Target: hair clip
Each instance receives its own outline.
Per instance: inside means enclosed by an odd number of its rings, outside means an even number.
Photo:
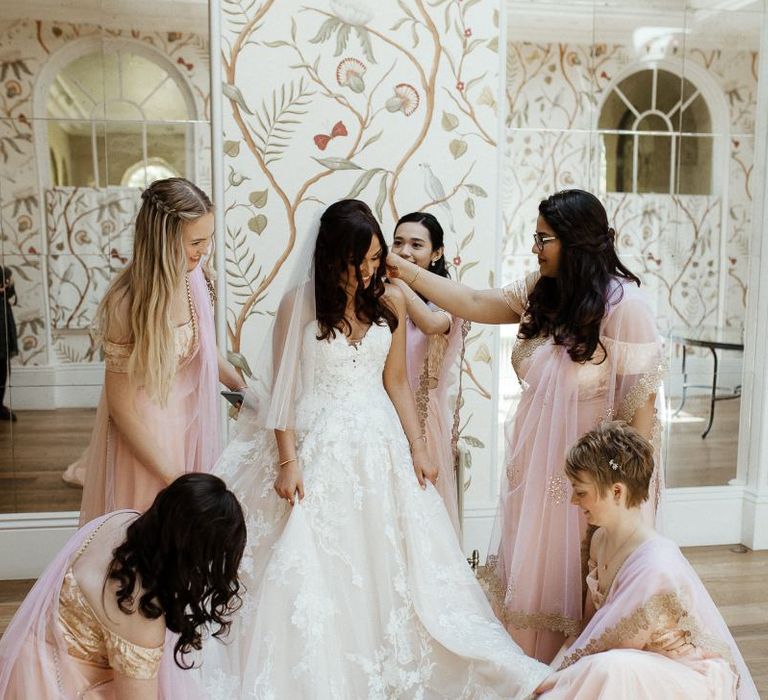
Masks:
[[[619,471],[621,467],[618,463],[616,463],[612,458],[609,462],[610,467],[615,471]]]

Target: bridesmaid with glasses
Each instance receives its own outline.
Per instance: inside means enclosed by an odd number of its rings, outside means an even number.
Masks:
[[[582,549],[588,527],[580,511],[568,507],[570,486],[563,472],[567,450],[577,439],[606,419],[621,418],[649,438],[656,436],[655,404],[664,369],[663,352],[650,304],[639,289],[640,281],[618,258],[615,248],[615,231],[610,227],[604,207],[594,195],[580,190],[565,190],[541,201],[531,253],[537,256],[538,271],[500,289],[476,290],[426,271],[392,253],[387,257],[388,273],[405,281],[413,290],[453,315],[479,323],[520,324],[510,360],[521,384],[521,399],[505,425],[506,446],[499,515],[487,568],[498,614],[525,653],[550,663],[566,636],[577,633],[582,615]],[[648,517],[652,519],[661,485],[658,467],[652,478]]]

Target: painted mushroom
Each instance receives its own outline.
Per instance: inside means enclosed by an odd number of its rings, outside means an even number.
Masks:
[[[401,83],[394,87],[394,95],[388,99],[385,105],[386,109],[393,113],[401,110],[406,116],[410,116],[418,108],[420,100],[418,92],[411,84]]]
[[[365,88],[363,77],[367,69],[363,63],[356,59],[352,58],[346,58],[337,65],[336,76],[338,84],[344,87],[349,87],[354,93],[362,93]]]

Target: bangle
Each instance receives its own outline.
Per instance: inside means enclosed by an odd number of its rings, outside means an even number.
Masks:
[[[280,462],[279,463],[279,468],[281,468],[286,465],[293,462],[297,462],[297,458],[293,458],[287,459]]]
[[[421,271],[421,267],[417,265],[417,269],[415,274],[413,278],[408,284],[411,286],[415,283]]]
[[[426,446],[427,439],[426,435],[422,433],[421,435],[416,438],[412,441],[408,441],[409,447],[412,450],[414,446],[414,443],[421,440]]]
[[[244,391],[248,389],[248,385],[244,385],[242,386],[241,386],[231,390],[235,392]]]

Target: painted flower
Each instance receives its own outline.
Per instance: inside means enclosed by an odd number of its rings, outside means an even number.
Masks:
[[[468,38],[472,36],[472,32],[471,28],[466,28],[464,31],[464,35],[467,39]]]
[[[337,65],[336,75],[337,81],[340,86],[347,87],[355,93],[362,93],[366,87],[363,78],[367,70],[365,65],[360,61],[354,58],[345,58]]]
[[[388,111],[393,113],[401,110],[407,117],[413,114],[418,107],[420,102],[419,94],[413,86],[406,83],[400,83],[394,87],[394,95],[387,100],[385,106]]]
[[[21,83],[16,80],[10,80],[5,83],[6,95],[8,98],[12,98],[16,97],[20,95],[22,91]]]
[[[459,91],[463,91],[465,87],[465,83],[462,81],[458,81],[456,84],[456,89]]]
[[[112,220],[107,219],[101,222],[101,230],[103,235],[108,236],[114,234],[117,228],[115,222]]]
[[[93,242],[86,231],[81,229],[76,232],[74,236],[76,242],[82,246],[86,246]]]
[[[23,233],[31,229],[33,224],[32,218],[27,215],[23,215],[18,217],[17,224],[19,232]]]
[[[457,255],[457,256],[454,257],[452,261],[455,266],[460,266],[462,262],[462,261],[461,257]]]
[[[331,8],[336,17],[346,24],[356,26],[363,26],[370,22],[374,16],[374,12],[372,6],[364,0],[330,0]]]

